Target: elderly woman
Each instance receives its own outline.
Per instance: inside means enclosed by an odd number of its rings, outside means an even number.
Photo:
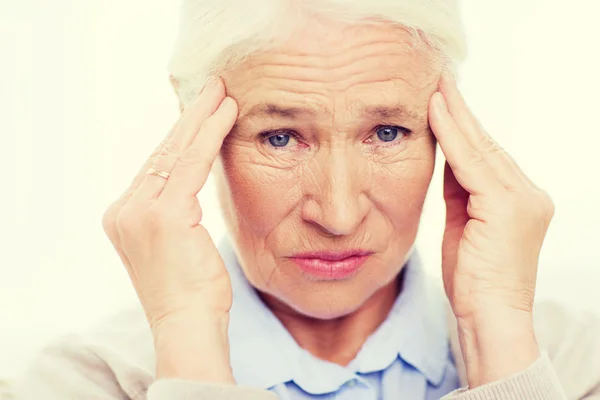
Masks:
[[[586,325],[556,306],[542,305],[533,310],[538,255],[554,210],[551,201],[488,136],[466,106],[453,78],[454,65],[463,57],[463,41],[456,3],[446,0],[253,0],[189,0],[183,4],[180,35],[169,70],[184,113],[121,197],[104,214],[104,228],[125,265],[140,300],[141,308],[122,314],[87,335],[68,338],[46,349],[22,379],[17,399],[211,399],[507,399],[600,399],[600,331],[586,319]],[[423,204],[432,177],[437,143],[446,158],[444,189],[447,214],[442,250],[444,293],[425,276],[414,246]],[[216,247],[202,223],[203,210],[196,197],[213,170],[229,235]]]

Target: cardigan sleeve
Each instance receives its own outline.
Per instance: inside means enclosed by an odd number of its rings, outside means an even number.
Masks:
[[[118,357],[114,357],[108,352],[98,354],[97,350],[76,343],[64,342],[48,346],[40,352],[24,374],[13,382],[9,390],[0,399],[21,400],[77,400],[81,399],[100,400],[277,400],[277,396],[272,392],[241,386],[212,384],[174,379],[163,379],[155,380],[151,374],[144,370],[128,363]]]
[[[511,377],[470,390],[466,388],[457,390],[442,398],[444,400],[600,400],[600,320],[597,315],[585,312],[577,312],[563,305],[552,302],[544,302],[535,306],[534,320],[538,342],[543,351],[542,356],[527,369]]]
[[[500,381],[490,383],[471,390],[467,388],[463,388],[453,392],[442,398],[442,400],[557,400],[568,400],[555,373],[547,354],[544,354],[527,369],[519,373]]]

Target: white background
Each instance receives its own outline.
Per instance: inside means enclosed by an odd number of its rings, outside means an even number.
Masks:
[[[105,208],[122,192],[136,171],[178,117],[177,101],[168,83],[166,65],[176,32],[178,2],[131,0],[0,0],[0,213],[0,377],[17,375],[44,342],[62,333],[80,330],[137,300],[122,265],[100,226]],[[472,108],[487,128],[533,179],[553,196],[557,211],[542,252],[537,299],[553,299],[600,313],[600,188],[599,70],[600,2],[593,0],[539,0],[485,1],[465,0],[464,15],[469,37],[470,57],[463,69],[461,87]],[[429,270],[438,275],[440,239],[443,227],[443,204],[441,200],[441,176],[438,169],[423,217],[419,246]],[[211,185],[200,194],[208,215],[207,225],[215,237],[223,232]]]

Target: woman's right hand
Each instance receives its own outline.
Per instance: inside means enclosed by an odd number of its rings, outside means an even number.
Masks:
[[[232,301],[230,280],[223,262],[208,232],[201,224],[202,212],[197,196],[207,179],[213,163],[220,150],[223,140],[235,123],[237,115],[237,103],[226,95],[222,79],[211,79],[199,95],[185,110],[166,138],[146,162],[123,195],[108,208],[103,217],[103,226],[127,270],[144,310],[157,347],[157,375],[185,378],[205,378],[209,380],[223,380],[218,377],[198,377],[198,368],[186,368],[186,363],[194,363],[198,356],[190,347],[196,345],[199,351],[220,351],[223,362],[228,364],[228,346],[226,336],[228,314]],[[153,175],[145,175],[149,168],[171,173],[168,179]]]

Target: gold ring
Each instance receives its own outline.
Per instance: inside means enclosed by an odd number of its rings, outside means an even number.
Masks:
[[[170,175],[168,172],[161,171],[154,168],[150,168],[146,173],[146,175],[153,175],[161,177],[165,179],[169,179]]]

